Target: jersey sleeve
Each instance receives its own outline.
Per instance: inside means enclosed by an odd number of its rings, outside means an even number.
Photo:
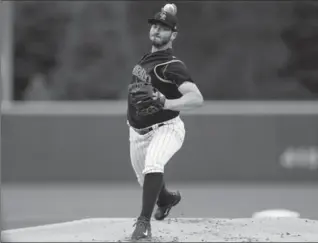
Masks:
[[[178,87],[182,84],[187,81],[191,82],[195,83],[194,82],[187,68],[183,62],[175,62],[168,64],[164,70],[163,69],[163,74],[166,79],[170,80],[175,83]]]

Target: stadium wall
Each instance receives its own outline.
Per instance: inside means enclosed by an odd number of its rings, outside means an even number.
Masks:
[[[186,114],[181,117],[185,121],[187,133],[183,147],[172,159],[167,166],[166,174],[169,181],[213,180],[218,181],[318,181],[318,114],[224,114]],[[2,182],[102,181],[131,181],[135,179],[129,159],[128,131],[124,114],[75,114],[23,113],[5,112],[2,117]]]

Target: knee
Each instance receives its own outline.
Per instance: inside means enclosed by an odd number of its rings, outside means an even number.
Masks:
[[[138,179],[138,184],[139,182],[140,187],[143,187],[144,180],[142,179]]]
[[[143,187],[144,180],[144,176],[142,175],[143,176],[138,176],[137,178],[138,184],[139,182],[140,187]]]

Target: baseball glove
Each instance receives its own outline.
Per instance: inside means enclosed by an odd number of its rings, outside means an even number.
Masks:
[[[143,84],[138,90],[131,94],[131,101],[132,105],[136,108],[137,114],[139,116],[147,116],[152,115],[159,112],[159,111],[163,110],[165,101],[165,96],[162,94],[155,88],[150,84]]]

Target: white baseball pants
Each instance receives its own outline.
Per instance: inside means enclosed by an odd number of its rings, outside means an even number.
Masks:
[[[166,124],[158,128],[158,124],[152,126],[153,130],[144,135],[141,135],[135,131],[132,127],[129,127],[130,154],[131,162],[132,166],[134,170],[138,181],[142,188],[144,180],[144,175],[148,173],[152,173],[159,172],[164,173],[164,167],[172,157],[181,147],[184,141],[185,135],[185,131],[184,124],[179,116],[163,123]]]

